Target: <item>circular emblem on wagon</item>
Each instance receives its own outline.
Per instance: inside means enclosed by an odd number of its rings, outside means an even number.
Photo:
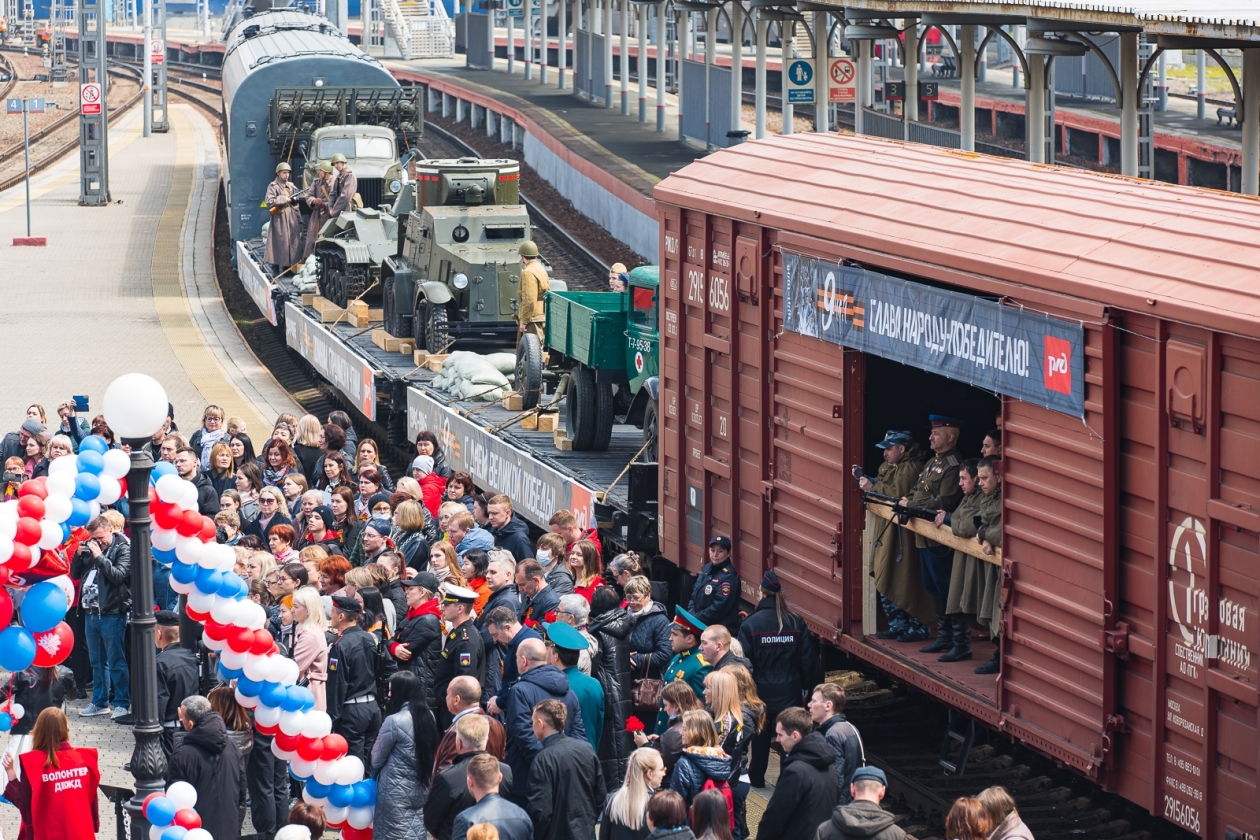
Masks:
[[[642,352],[636,352],[634,360],[635,368],[637,373],[642,373],[644,369],[644,358]]]

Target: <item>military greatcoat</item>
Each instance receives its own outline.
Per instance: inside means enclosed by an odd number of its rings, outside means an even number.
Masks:
[[[301,214],[293,200],[298,187],[290,181],[283,181],[278,178],[269,184],[265,196],[265,205],[269,208],[279,208],[271,215],[264,257],[266,263],[286,268],[301,261],[303,254],[302,242],[300,237],[301,225]]]

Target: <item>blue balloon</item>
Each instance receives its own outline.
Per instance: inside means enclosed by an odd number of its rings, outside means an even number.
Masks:
[[[241,677],[237,679],[236,689],[244,696],[249,697],[257,697],[262,687],[262,683],[258,681],[252,680],[247,677]]]
[[[87,502],[77,497],[71,497],[72,510],[71,515],[65,522],[72,527],[81,527],[86,525],[91,519],[91,510]]]
[[[326,797],[331,789],[332,785],[325,785],[318,782],[313,776],[305,786],[305,790],[311,793],[312,797]]]
[[[0,713],[0,732],[7,732],[11,730],[14,722],[12,716],[6,712],[4,713]]]
[[[370,779],[366,779],[353,784],[354,792],[352,807],[358,808],[367,807],[374,804],[376,797],[377,789],[375,780]]]
[[[165,461],[159,461],[154,467],[151,473],[151,483],[155,484],[158,479],[169,474],[177,474],[177,470],[173,463]]]
[[[308,711],[314,708],[316,703],[316,699],[313,693],[309,688],[303,687],[299,687],[302,693],[302,711]]]
[[[175,816],[177,809],[173,801],[169,797],[161,796],[151,800],[145,809],[145,816],[152,825],[160,827],[165,827],[171,824]]]
[[[17,672],[25,670],[31,666],[34,661],[36,653],[36,644],[33,634],[25,627],[15,625],[9,627],[0,633],[0,667],[11,672]]]
[[[226,598],[237,599],[243,594],[247,594],[247,590],[243,580],[237,575],[232,573],[222,575],[222,582],[217,591],[218,595]]]
[[[303,706],[303,699],[302,688],[298,686],[288,686],[286,689],[286,695],[281,703],[281,707],[284,711],[293,712],[301,710]]]
[[[268,681],[263,683],[258,696],[261,703],[270,708],[283,708],[283,704],[287,696],[287,692],[286,687],[278,683]]]
[[[65,522],[61,523],[62,533],[62,544],[69,540],[72,530],[69,525]]]
[[[64,619],[68,606],[64,591],[54,583],[47,581],[37,584],[28,590],[21,603],[21,615],[23,626],[33,633],[43,633],[53,629]]]
[[[195,581],[200,570],[199,566],[176,561],[171,565],[171,577],[177,581],[184,584],[190,584]]]
[[[171,825],[161,832],[160,840],[183,840],[189,831],[181,826]]]
[[[243,674],[243,669],[235,669],[227,667],[220,659],[218,664],[218,668],[221,675],[227,680],[238,680],[242,678]]]
[[[224,576],[222,572],[214,569],[199,568],[196,578],[195,584],[196,588],[207,595],[211,595],[216,593],[222,585]]]
[[[173,549],[167,550],[152,548],[152,553],[155,559],[164,566],[171,567],[178,559],[176,553]]]
[[[104,464],[103,459],[103,455],[99,452],[86,448],[81,448],[77,462],[78,466],[78,471],[81,473],[85,472],[98,475],[103,471]]]
[[[103,454],[109,450],[109,444],[104,438],[98,435],[92,435],[85,438],[80,442],[79,453],[82,454],[86,451]]]
[[[354,798],[354,789],[352,785],[336,784],[332,786],[327,795],[328,800],[333,806],[341,808],[349,807]]]
[[[87,502],[94,500],[100,495],[100,481],[97,475],[86,472],[79,472],[75,479],[75,488],[74,497]]]

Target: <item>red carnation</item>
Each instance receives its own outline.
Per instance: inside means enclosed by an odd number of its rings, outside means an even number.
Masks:
[[[644,731],[645,727],[644,723],[638,718],[632,715],[626,719],[626,730],[630,732],[639,732]]]
[[[554,610],[546,613],[543,620],[547,623],[554,623],[557,619],[557,615]]]

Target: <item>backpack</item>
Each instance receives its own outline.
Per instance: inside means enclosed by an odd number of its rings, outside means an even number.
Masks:
[[[726,807],[730,823],[730,827],[733,832],[736,828],[736,821],[733,794],[729,781],[723,780],[718,784],[711,778],[707,778],[702,787],[701,792],[712,790],[718,790],[722,795],[726,803]]]

